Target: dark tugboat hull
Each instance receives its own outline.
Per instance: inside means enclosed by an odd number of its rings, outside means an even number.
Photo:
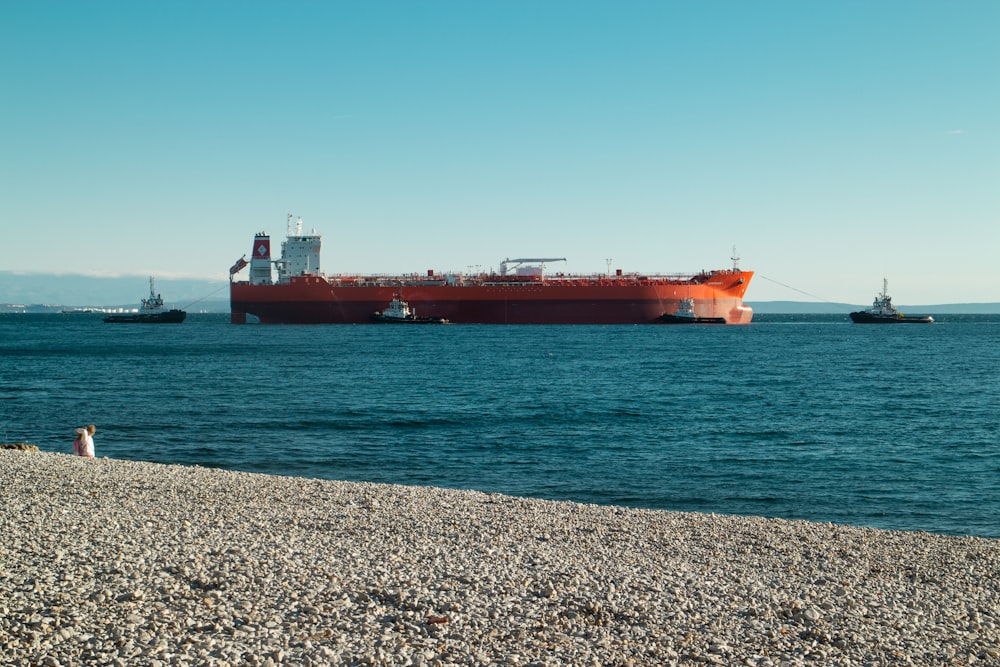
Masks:
[[[408,317],[404,318],[394,317],[388,317],[376,314],[371,316],[371,321],[376,323],[395,324],[445,324],[449,321],[445,318],[429,317]]]
[[[186,317],[186,311],[174,309],[169,311],[153,314],[133,314],[109,315],[103,318],[104,323],[138,323],[151,324],[174,323],[183,323]]]
[[[933,318],[929,316],[905,316],[901,315],[893,316],[885,316],[875,315],[861,311],[849,313],[853,323],[872,324],[903,324],[907,323],[916,324],[929,324],[934,322]]]
[[[686,324],[726,324],[726,320],[721,317],[697,317],[693,318],[687,317],[681,317],[669,314],[664,314],[658,319],[659,323],[675,325]]]

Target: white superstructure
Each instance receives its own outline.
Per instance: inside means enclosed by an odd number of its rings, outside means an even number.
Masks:
[[[274,262],[278,270],[278,283],[286,283],[291,276],[314,275],[320,275],[320,265],[321,236],[313,229],[310,234],[302,234],[302,219],[298,218],[293,229],[292,214],[288,214],[288,222],[287,237],[281,247],[281,258]]]
[[[320,275],[321,236],[314,230],[309,234],[302,234],[302,221],[299,217],[293,228],[292,215],[288,214],[287,239],[282,242],[280,259],[271,260],[270,237],[263,231],[255,236],[250,268],[249,283],[256,285],[272,284],[273,280],[272,264],[277,267],[278,283],[288,283],[293,276]],[[231,274],[238,270],[239,263],[231,269]]]

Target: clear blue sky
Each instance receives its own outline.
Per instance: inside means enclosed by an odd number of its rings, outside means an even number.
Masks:
[[[727,266],[735,244],[743,267],[759,272],[747,299],[869,302],[886,276],[897,303],[1000,302],[1000,1],[558,1],[240,2],[7,0],[0,4],[0,223],[3,229],[0,270],[223,278],[260,229],[282,239],[288,212],[324,235],[323,269],[328,272],[460,271],[496,267],[505,256],[567,256],[566,271],[604,272],[607,258],[624,271],[677,272]]]

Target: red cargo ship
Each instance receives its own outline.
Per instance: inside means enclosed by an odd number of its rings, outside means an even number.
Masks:
[[[250,315],[262,323],[314,324],[319,323],[369,323],[374,313],[384,310],[393,298],[401,295],[423,316],[441,318],[457,324],[633,324],[662,322],[662,316],[674,313],[683,299],[692,299],[698,318],[720,318],[729,324],[749,324],[753,310],[742,301],[754,272],[740,270],[734,253],[733,268],[703,272],[693,275],[648,275],[621,272],[592,275],[545,274],[545,265],[564,258],[508,259],[501,263],[499,272],[468,274],[416,274],[391,276],[327,275],[320,272],[321,237],[315,233],[302,234],[301,218],[293,228],[290,215],[288,235],[282,246],[280,259],[271,260],[269,236],[262,232],[255,236],[250,262],[243,257],[230,269],[231,322],[246,323]],[[237,281],[236,275],[249,264],[249,279]]]

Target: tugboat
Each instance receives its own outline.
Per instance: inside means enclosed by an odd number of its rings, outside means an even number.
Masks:
[[[148,299],[141,299],[141,304],[138,313],[111,314],[103,318],[104,323],[182,323],[186,317],[186,311],[178,309],[166,309],[161,295],[155,292],[154,279],[150,276],[150,293]]]
[[[690,298],[685,298],[680,301],[676,310],[672,314],[668,313],[661,316],[658,321],[667,324],[726,324],[725,318],[720,317],[700,317],[695,314],[694,305],[694,300]]]
[[[871,307],[861,311],[851,312],[850,317],[854,323],[890,324],[895,323],[914,323],[927,324],[935,322],[931,316],[907,316],[900,312],[891,304],[891,298],[887,293],[887,279],[883,278],[883,291],[876,296]]]
[[[377,311],[371,315],[372,321],[383,323],[406,324],[447,324],[448,320],[444,318],[428,316],[420,317],[416,315],[407,302],[403,299],[401,294],[397,294],[389,303],[388,307],[382,311]]]

